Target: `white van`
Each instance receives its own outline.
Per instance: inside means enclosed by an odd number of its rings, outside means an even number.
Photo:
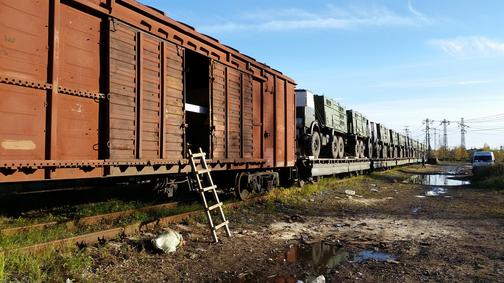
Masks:
[[[475,152],[472,159],[472,165],[473,169],[476,168],[480,167],[493,165],[495,162],[494,152],[480,151],[479,152]]]

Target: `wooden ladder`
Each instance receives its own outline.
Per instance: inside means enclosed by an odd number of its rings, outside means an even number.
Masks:
[[[205,157],[206,157],[206,153],[203,152],[200,147],[198,153],[193,153],[189,150],[190,159],[191,163],[192,171],[195,176],[198,186],[198,191],[200,194],[204,205],[205,211],[207,217],[214,241],[217,243],[218,241],[217,232],[220,228],[225,227],[227,236],[230,237],[231,233],[229,227],[229,222],[226,218],[223,209],[223,203],[220,201],[216,190],[217,186],[214,184],[210,173],[211,171],[208,167]],[[219,225],[214,225],[211,213],[214,209],[219,209],[220,214],[222,221]],[[215,204],[210,206],[209,206],[206,198],[205,193],[210,191],[212,192],[215,200]],[[199,157],[202,170],[198,170],[196,164],[195,159],[198,159]],[[204,183],[209,185],[208,187],[204,187]]]

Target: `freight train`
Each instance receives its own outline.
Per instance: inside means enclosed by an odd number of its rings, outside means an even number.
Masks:
[[[171,193],[186,179],[190,185],[188,151],[203,148],[216,181],[223,188],[234,188],[243,199],[251,192],[260,192],[287,180],[313,178],[319,176],[353,172],[418,162],[426,151],[423,145],[391,131],[380,124],[370,122],[358,112],[348,111],[327,97],[317,97],[300,105],[301,91],[295,92],[295,81],[282,73],[196,30],[190,26],[173,20],[157,9],[145,6],[134,0],[64,0],[30,1],[0,0],[2,12],[0,31],[0,167],[0,183],[9,185],[72,180],[106,180],[120,178],[151,180],[159,188]]]

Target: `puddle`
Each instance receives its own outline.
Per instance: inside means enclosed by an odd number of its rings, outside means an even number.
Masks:
[[[409,179],[409,183],[425,185],[430,186],[458,186],[469,185],[471,181],[466,181],[454,179],[449,175],[432,174],[434,175],[414,175]]]
[[[370,250],[365,250],[360,252],[355,256],[354,261],[358,263],[368,261],[392,261],[397,259],[393,256],[387,253],[374,251]]]
[[[319,242],[309,245],[293,246],[277,258],[278,262],[297,263],[302,266],[311,267],[321,274],[328,269],[334,268],[348,261],[359,263],[369,261],[389,261],[396,260],[396,257],[384,252],[379,252],[372,250],[363,250],[351,256],[349,252],[342,248],[336,245],[332,245],[324,242]]]
[[[304,266],[312,266],[315,270],[323,272],[326,269],[331,269],[347,261],[349,257],[349,253],[340,247],[323,242],[318,242],[310,245],[293,246],[287,250],[284,254],[278,257],[279,261],[291,263],[299,263]]]
[[[423,209],[420,207],[416,207],[411,209],[411,214],[416,215]]]
[[[439,196],[447,193],[447,189],[443,188],[435,188],[431,190],[430,190],[425,193],[426,196],[433,197]]]
[[[350,255],[350,253],[343,248],[339,246],[321,241],[308,245],[296,245],[291,247],[277,258],[277,261],[283,263],[298,264],[305,270],[313,269],[316,274],[322,274],[334,268],[347,262],[360,263],[371,261],[381,261],[379,262],[395,261],[396,257],[384,252],[379,252],[372,250],[363,250],[355,254]],[[272,275],[265,281],[272,282],[277,282],[282,283],[287,282],[291,283],[299,282],[299,276],[290,274],[285,275]],[[314,277],[306,277],[304,282],[316,282]]]

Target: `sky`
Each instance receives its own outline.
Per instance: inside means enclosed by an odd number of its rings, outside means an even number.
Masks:
[[[453,147],[461,144],[460,121],[463,117],[467,122],[466,147],[480,147],[485,143],[496,148],[504,145],[504,1],[500,0],[374,0],[340,0],[336,1],[318,0],[306,1],[286,0],[268,1],[264,0],[244,1],[229,0],[213,1],[185,1],[141,0],[144,4],[163,10],[169,17],[188,24],[249,56],[266,63],[294,79],[300,87],[336,99],[348,108],[362,112],[372,121],[381,122],[390,128],[403,131],[407,125],[413,138],[421,139],[425,138],[425,125],[421,122],[428,118],[435,121],[430,126],[442,133],[441,119],[452,121],[448,127],[448,146]],[[439,146],[441,142],[438,137],[435,142]]]

